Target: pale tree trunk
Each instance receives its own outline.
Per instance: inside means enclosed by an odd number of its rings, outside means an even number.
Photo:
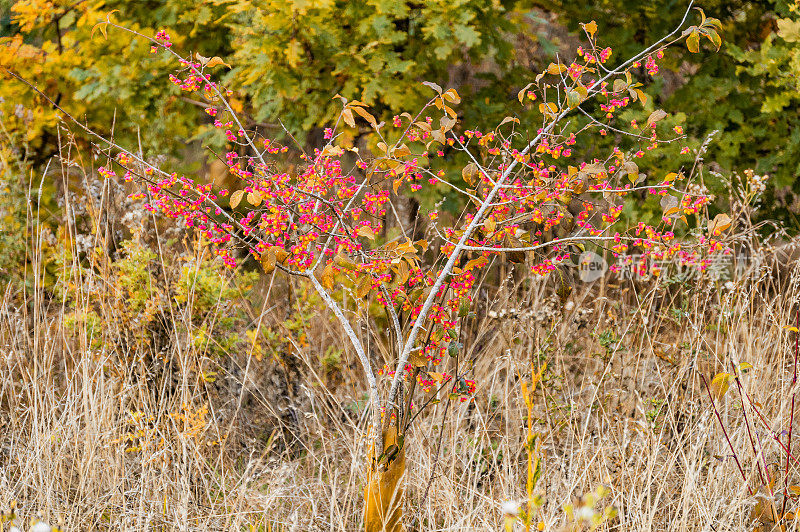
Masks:
[[[405,447],[402,441],[398,439],[397,429],[394,425],[383,431],[384,453],[378,459],[374,459],[374,451],[370,457],[370,470],[364,495],[365,503],[364,521],[366,532],[404,532],[403,519],[403,508],[405,496],[404,482],[405,472]]]

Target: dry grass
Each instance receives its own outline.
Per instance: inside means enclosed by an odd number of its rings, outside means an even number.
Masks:
[[[200,295],[190,291],[185,303],[166,296],[182,263],[161,244],[143,271],[155,303],[132,314],[129,299],[114,280],[123,274],[108,264],[120,257],[105,253],[92,264],[78,249],[79,224],[72,222],[49,249],[63,250],[64,263],[54,266],[74,295],[67,303],[52,295],[52,282],[42,274],[49,235],[34,223],[25,236],[30,265],[23,284],[7,284],[0,308],[0,506],[16,501],[23,520],[37,515],[68,530],[359,530],[365,456],[363,390],[354,362],[345,351],[340,361],[320,361],[330,345],[345,345],[333,321],[316,307],[301,310],[306,292],[279,279],[261,279],[247,298],[217,303],[199,320],[193,313]],[[526,498],[525,406],[519,383],[530,380],[532,366],[549,365],[536,396],[535,429],[541,436],[545,472],[538,486],[546,498],[539,517],[548,531],[566,525],[564,506],[602,483],[611,491],[599,506],[614,505],[619,512],[604,530],[752,530],[751,510],[757,498],[748,494],[700,380],[728,367],[731,360],[754,365],[742,382],[774,431],[788,428],[793,338],[786,330],[798,292],[796,283],[779,292],[768,287],[772,274],[754,272],[729,289],[719,282],[695,281],[664,287],[664,283],[581,285],[563,302],[544,284],[527,279],[496,289],[492,300],[480,304],[467,347],[479,389],[472,403],[434,404],[416,420],[408,446],[408,520],[417,516],[424,530],[501,530],[501,503]],[[739,402],[732,391],[719,403],[720,414],[752,487],[758,486],[758,474]],[[255,343],[235,343],[224,356],[209,353],[226,327],[275,332],[283,352],[259,354]],[[764,430],[759,429],[765,459],[782,491],[784,454]],[[101,328],[75,319],[76,311],[100,315]],[[241,325],[222,324],[234,307],[245,309]],[[308,318],[287,329],[293,308]],[[204,251],[189,247],[182,254],[199,261]],[[489,313],[514,308],[519,313],[492,318]],[[789,469],[789,484],[800,484],[796,471]],[[206,327],[206,341],[196,341],[199,328]],[[99,222],[102,208],[88,211]]]

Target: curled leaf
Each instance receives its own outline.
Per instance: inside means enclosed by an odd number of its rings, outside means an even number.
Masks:
[[[517,97],[520,103],[522,104],[525,96],[528,90],[535,83],[529,83],[519,91]]]
[[[107,29],[106,27],[108,23],[106,22],[101,22],[97,24],[92,28],[91,37],[92,38],[93,38],[95,31],[99,28],[105,40],[107,40],[108,39],[107,34]]]
[[[442,95],[442,87],[437,84],[432,82],[424,81],[426,82],[422,82],[422,84],[433,89],[435,91],[440,95]]]
[[[504,118],[498,126],[499,127],[507,123],[512,122],[519,124],[520,120],[518,118],[509,116]]]
[[[220,57],[215,56],[210,59],[206,65],[209,68],[220,65],[223,65],[229,68],[229,69],[232,68],[231,65],[223,61]]]

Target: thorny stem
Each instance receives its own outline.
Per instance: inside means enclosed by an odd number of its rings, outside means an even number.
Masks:
[[[751,496],[754,494],[747,480],[747,478],[742,467],[737,454],[732,444],[717,407],[707,381],[704,375],[700,372],[700,376],[710,398],[711,404],[732,454],[737,466]]]
[[[781,448],[785,450],[787,454],[796,464],[800,465],[800,460],[789,452],[789,449],[785,443],[780,440],[780,436],[773,431],[763,414],[756,406],[749,394],[745,392],[749,404],[758,417],[764,427],[769,433],[772,438],[779,444]]]
[[[795,406],[796,395],[797,393],[796,388],[798,373],[798,356],[800,353],[800,332],[796,332],[795,335],[795,345],[793,365],[793,376],[791,384],[792,394],[789,425],[787,443],[787,455],[785,463],[784,482],[784,495],[781,512],[781,519],[785,515],[786,505],[788,497],[789,456],[791,452],[792,437],[793,431],[793,421]],[[796,311],[796,328],[800,331],[800,311]]]
[[[758,440],[758,450],[756,444],[756,440],[753,435],[747,413],[741,381],[739,377],[738,370],[732,359],[731,362],[732,369],[742,407],[743,414],[745,419],[745,424],[751,447],[758,463],[760,456],[763,467],[763,474],[760,468],[758,470],[763,485],[770,486],[770,476],[767,467],[760,440]]]

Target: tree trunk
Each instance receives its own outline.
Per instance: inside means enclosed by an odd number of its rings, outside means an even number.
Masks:
[[[367,484],[364,495],[365,501],[365,515],[364,519],[366,532],[404,532],[403,519],[403,510],[405,491],[403,485],[405,470],[405,450],[402,439],[397,437],[397,430],[396,426],[391,426],[383,432],[384,452],[377,460],[371,455],[370,459],[371,465]]]

